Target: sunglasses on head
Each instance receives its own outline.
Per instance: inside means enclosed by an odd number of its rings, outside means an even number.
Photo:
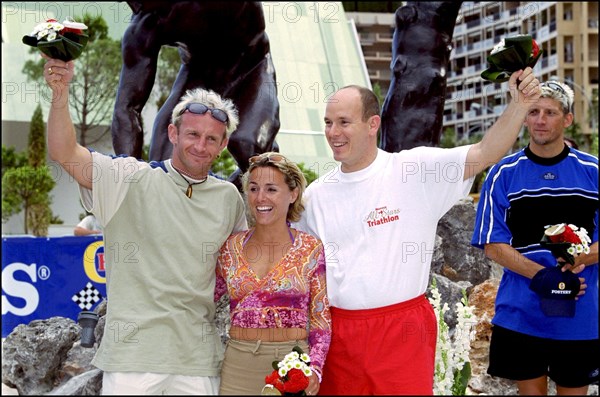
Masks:
[[[542,85],[560,93],[560,94],[564,95],[568,97],[567,93],[561,85],[553,82],[544,82],[546,83],[542,83]]]
[[[226,112],[220,109],[212,108],[200,103],[190,103],[185,106],[185,108],[180,111],[179,116],[181,116],[187,110],[192,113],[201,115],[207,113],[205,112],[210,111],[211,116],[215,119],[225,124],[228,124],[228,116]]]
[[[287,160],[284,156],[276,154],[262,154],[260,155],[256,155],[249,158],[249,164],[251,165],[261,161],[266,160],[274,163],[287,162]]]

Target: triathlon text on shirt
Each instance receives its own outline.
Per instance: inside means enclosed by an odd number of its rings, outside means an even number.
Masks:
[[[399,220],[400,209],[388,210],[386,206],[377,208],[369,213],[364,220],[370,228],[372,227],[380,225]]]

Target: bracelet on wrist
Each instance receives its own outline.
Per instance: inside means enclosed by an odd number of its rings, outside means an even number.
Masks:
[[[320,369],[315,368],[317,367],[310,366],[311,369],[313,373],[315,373],[318,379],[319,383],[319,385],[322,381],[322,375]]]

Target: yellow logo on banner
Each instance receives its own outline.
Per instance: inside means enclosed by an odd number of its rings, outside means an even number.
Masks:
[[[97,241],[92,243],[87,247],[85,251],[83,260],[85,273],[90,280],[99,283],[106,284],[106,278],[99,275],[98,270],[104,270],[104,253],[97,254],[98,249],[103,248],[103,241]],[[97,269],[96,265],[96,259],[97,255],[99,260],[99,265]]]

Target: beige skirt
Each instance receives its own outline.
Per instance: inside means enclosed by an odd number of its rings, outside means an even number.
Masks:
[[[262,390],[265,385],[265,377],[273,372],[272,362],[282,360],[286,354],[291,353],[293,346],[299,346],[304,352],[309,353],[308,343],[304,340],[279,342],[243,341],[230,339],[227,343],[221,373],[221,378],[219,395],[260,395]]]

